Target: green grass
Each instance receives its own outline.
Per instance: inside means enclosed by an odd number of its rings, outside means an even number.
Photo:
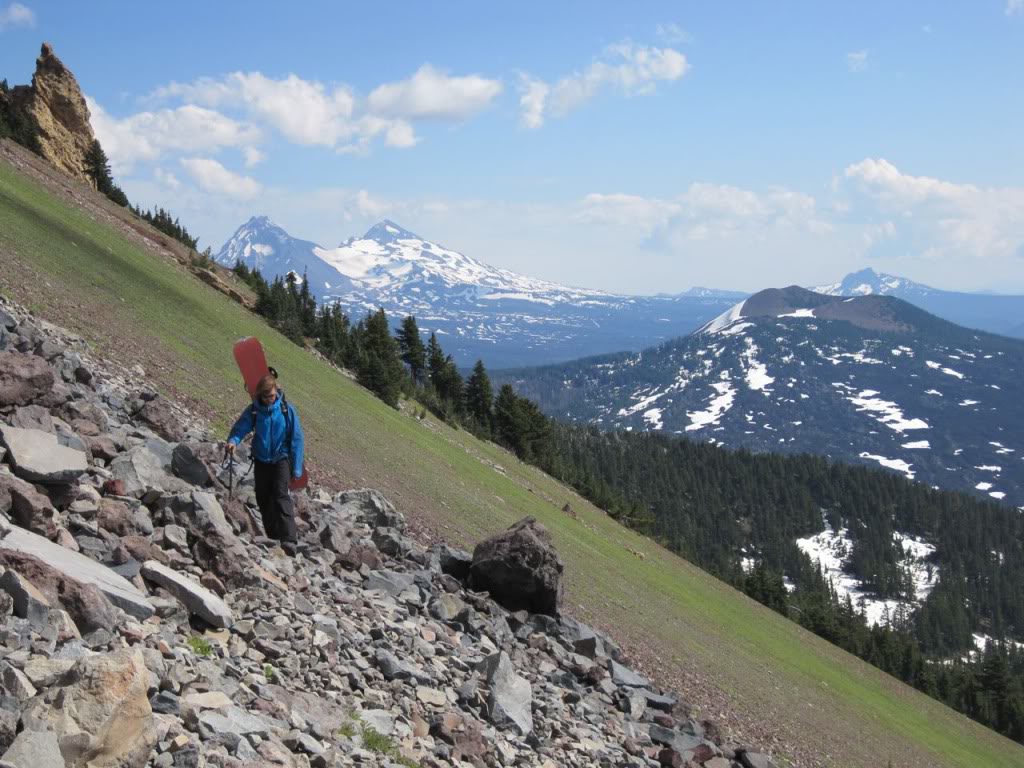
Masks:
[[[816,753],[823,765],[872,768],[889,760],[900,766],[1024,766],[1024,750],[813,636],[615,522],[570,491],[501,450],[427,418],[422,422],[390,408],[272,331],[250,313],[189,275],[183,268],[129,243],[116,230],[65,204],[0,161],[0,291],[94,341],[105,355],[129,365],[139,361],[159,388],[204,409],[222,431],[247,403],[230,351],[238,337],[258,334],[303,420],[314,480],[329,480],[340,487],[377,486],[410,518],[424,520],[455,544],[467,545],[529,514],[547,525],[567,566],[567,607],[584,620],[608,629],[629,644],[654,647],[664,672],[692,681],[696,690],[713,683],[730,698],[729,707],[749,720],[762,721],[781,739]],[[578,514],[578,521],[559,511],[567,501]]]
[[[187,645],[197,656],[208,657],[213,655],[213,647],[211,643],[203,637],[196,635],[191,635],[186,641]]]

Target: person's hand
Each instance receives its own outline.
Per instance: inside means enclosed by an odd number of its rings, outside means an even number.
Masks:
[[[225,452],[228,457],[233,456],[236,448],[236,444],[230,441],[225,444]]]

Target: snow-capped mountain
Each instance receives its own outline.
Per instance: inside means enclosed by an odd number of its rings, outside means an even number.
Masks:
[[[354,319],[382,306],[396,323],[403,315],[416,315],[421,330],[437,332],[446,351],[452,353],[460,365],[468,366],[481,357],[490,368],[542,363],[620,350],[639,349],[693,330],[733,303],[740,294],[702,289],[693,295],[640,297],[569,287],[498,268],[424,239],[387,219],[375,225],[361,237],[348,239],[332,249],[292,237],[265,217],[254,217],[236,231],[215,257],[225,267],[240,261],[271,278],[291,271],[307,274],[311,292],[322,302],[340,304]]]
[[[1024,296],[958,292],[941,290],[900,277],[876,272],[872,269],[867,268],[847,275],[838,283],[810,288],[815,292],[835,296],[887,295],[905,300],[933,314],[964,326],[1024,339]]]
[[[795,288],[765,290],[739,303],[693,334],[638,353],[614,355],[574,363],[500,373],[495,380],[509,381],[551,415],[631,430],[660,430],[754,451],[805,452],[886,468],[930,485],[972,492],[989,499],[1024,507],[1024,443],[1016,426],[1024,422],[1024,342],[962,328],[926,313],[901,300],[883,296],[836,297]]]

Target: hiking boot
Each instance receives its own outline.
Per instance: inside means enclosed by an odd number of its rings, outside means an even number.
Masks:
[[[298,543],[293,541],[282,541],[280,545],[282,549],[288,556],[293,557],[300,551]]]

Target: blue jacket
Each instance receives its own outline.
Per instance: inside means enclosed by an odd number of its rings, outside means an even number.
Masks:
[[[287,445],[287,422],[281,406],[281,395],[269,406],[256,401],[245,409],[232,428],[228,441],[237,444],[253,431],[252,454],[256,460],[267,463],[274,463],[286,458],[290,459],[293,478],[302,477],[303,464],[304,437],[296,409],[289,403],[287,407],[292,426],[292,435],[291,444]],[[255,424],[253,417],[255,411]]]

